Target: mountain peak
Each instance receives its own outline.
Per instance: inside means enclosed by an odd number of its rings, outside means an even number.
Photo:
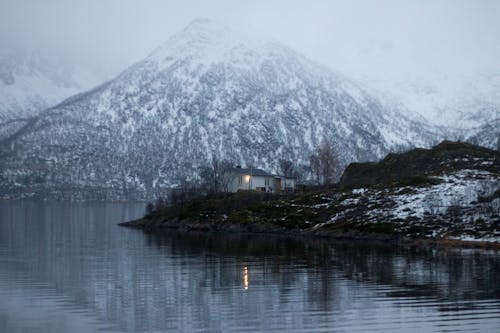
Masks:
[[[199,18],[194,20],[178,33],[173,37],[181,38],[185,40],[189,40],[190,39],[212,41],[219,38],[226,37],[229,35],[234,34],[234,32],[222,23],[210,19],[204,18]]]
[[[191,179],[200,166],[206,164],[214,154],[242,164],[250,164],[274,172],[283,158],[292,160],[306,172],[310,155],[323,137],[339,146],[339,159],[344,163],[354,160],[363,161],[378,158],[395,146],[424,145],[435,135],[423,125],[410,121],[393,110],[385,109],[383,105],[348,80],[318,65],[280,43],[240,29],[229,29],[218,23],[203,19],[195,21],[170,38],[147,58],[133,65],[108,83],[86,93],[67,100],[44,113],[34,125],[30,124],[0,143],[0,153],[7,150],[10,154],[3,159],[0,174],[16,174],[18,178],[0,178],[0,193],[14,193],[22,183],[24,189],[31,189],[39,177],[52,180],[48,187],[84,184],[86,188],[101,188],[103,184],[126,195],[129,189],[151,196],[158,189],[171,186],[183,179]],[[56,166],[46,160],[55,160]]]
[[[213,28],[223,28],[227,29],[227,27],[222,24],[221,23],[211,19],[201,17],[203,18],[197,18],[190,22],[184,29],[185,30],[205,30]]]
[[[194,20],[183,29],[169,38],[165,43],[151,53],[149,59],[168,65],[175,59],[180,59],[193,58],[203,60],[204,63],[209,62],[220,62],[236,49],[241,48],[249,49],[255,52],[266,48],[270,41],[245,29],[231,28],[219,22],[210,19],[202,18]]]

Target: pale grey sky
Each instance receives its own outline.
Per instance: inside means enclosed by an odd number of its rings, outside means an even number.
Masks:
[[[170,36],[180,30],[194,19],[202,17],[210,18],[228,25],[245,26],[279,40],[309,57],[334,69],[357,76],[406,78],[431,75],[437,71],[452,76],[484,71],[500,71],[500,0],[363,0],[335,1],[319,0],[299,1],[287,0],[217,1],[111,0],[0,0],[0,41],[12,40],[31,47],[41,47],[63,52],[76,62],[83,63],[111,75],[145,56]]]

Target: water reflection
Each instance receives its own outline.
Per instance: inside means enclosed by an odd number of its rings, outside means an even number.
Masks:
[[[245,290],[248,290],[249,286],[249,279],[248,268],[246,265],[243,269],[243,285]]]
[[[270,331],[354,331],[358,330],[415,331],[470,330],[493,331],[500,325],[500,257],[497,253],[460,250],[407,249],[373,244],[328,242],[323,240],[302,240],[267,236],[184,234],[170,232],[163,235],[145,234],[139,231],[115,227],[116,223],[142,214],[142,205],[69,204],[17,202],[0,204],[0,332],[86,332],[99,330],[130,331],[240,331],[247,330]]]

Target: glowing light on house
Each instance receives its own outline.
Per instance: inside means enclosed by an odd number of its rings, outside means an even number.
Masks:
[[[248,290],[249,286],[249,278],[248,273],[248,269],[245,265],[243,272],[243,281],[244,289],[247,290]]]
[[[251,176],[249,175],[245,175],[245,182],[247,183],[251,182],[250,181]]]

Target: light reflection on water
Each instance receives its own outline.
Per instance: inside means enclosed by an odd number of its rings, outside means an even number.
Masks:
[[[249,278],[248,267],[246,266],[244,266],[243,271],[243,286],[245,290],[248,290],[249,286]]]
[[[341,332],[364,331],[466,331],[497,332],[500,325],[500,254],[467,250],[440,250],[408,249],[357,243],[334,243],[321,240],[305,241],[265,236],[184,234],[172,232],[159,236],[117,227],[116,223],[141,215],[144,205],[84,203],[77,204],[37,202],[0,202],[0,332],[183,331],[187,332],[206,331],[304,331]]]

